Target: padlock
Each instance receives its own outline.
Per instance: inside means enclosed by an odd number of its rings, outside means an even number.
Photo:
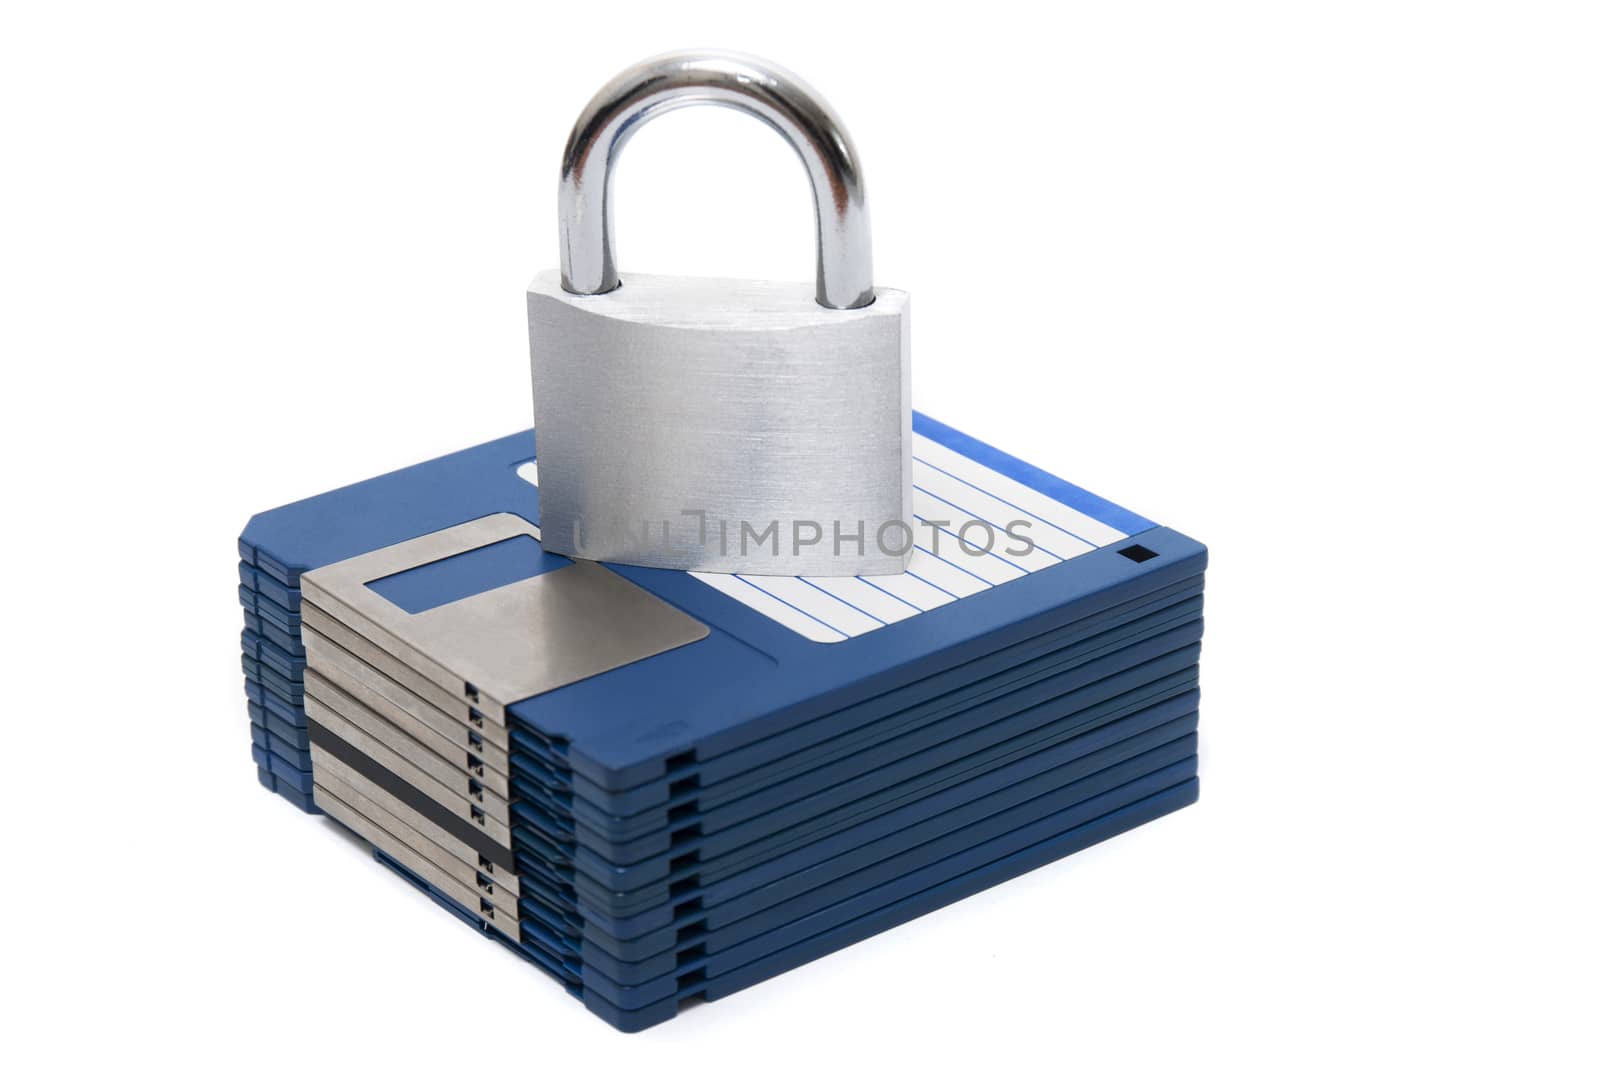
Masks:
[[[528,292],[541,529],[545,548],[570,556],[643,566],[762,575],[838,576],[900,573],[913,549],[908,294],[873,286],[868,210],[857,151],[833,111],[796,76],[765,61],[731,52],[683,52],[660,56],[632,67],[603,87],[580,115],[564,151],[559,194],[561,270],[541,273]],[[783,136],[798,153],[808,173],[815,201],[818,243],[815,293],[806,283],[619,275],[614,260],[609,184],[622,146],[644,122],[671,109],[705,102],[751,113]]]

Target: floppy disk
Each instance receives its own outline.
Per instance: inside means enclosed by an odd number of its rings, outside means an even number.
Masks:
[[[916,519],[904,575],[817,579],[690,573],[591,563],[542,551],[534,435],[524,432],[254,517],[241,538],[242,649],[258,778],[300,807],[329,813],[371,843],[379,858],[466,920],[548,971],[614,1025],[631,1030],[670,1018],[686,1000],[719,996],[1192,801],[1204,546],[918,414],[913,445]],[[711,538],[731,535],[691,514]]]

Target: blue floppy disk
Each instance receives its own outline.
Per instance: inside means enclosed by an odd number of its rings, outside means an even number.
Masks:
[[[1071,623],[1102,609],[1198,575],[1206,564],[1204,547],[920,415],[915,419],[919,507],[960,508],[1002,528],[1024,516],[1041,545],[1030,570],[988,552],[986,564],[966,563],[961,552],[935,556],[919,548],[912,573],[885,579],[756,579],[620,567],[605,568],[707,627],[706,637],[509,704],[507,720],[560,743],[574,775],[613,793],[658,780],[670,790],[672,769],[707,763],[729,752]],[[251,569],[246,585],[292,610],[299,608],[290,585],[306,572],[501,513],[538,523],[537,488],[518,472],[537,462],[533,434],[519,434],[255,516],[240,540]],[[499,563],[508,582],[526,581],[530,558],[541,582],[567,572],[525,539]],[[256,655],[257,678],[282,695],[296,696],[295,678]],[[438,581],[457,581],[465,598],[484,592],[482,567],[437,572]]]
[[[686,998],[720,996],[1192,801],[1204,547],[919,414],[914,419],[914,541],[905,575],[812,579],[663,571],[576,561],[542,550],[534,435],[511,436],[253,517],[240,539],[241,648],[259,781],[305,810],[324,810],[371,843],[376,857],[454,913],[551,974],[614,1026],[635,1030],[671,1016]]]
[[[958,871],[931,885],[917,888],[916,881],[873,891],[853,901],[830,905],[795,924],[788,945],[714,976],[691,973],[675,981],[667,997],[633,1009],[620,1007],[572,972],[560,959],[534,942],[513,942],[484,926],[478,917],[379,850],[374,857],[473,928],[513,950],[555,978],[593,1013],[621,1031],[636,1032],[673,1018],[683,1004],[698,999],[714,1001],[1072,853],[1077,852],[1193,803],[1198,797],[1198,780],[1194,778],[970,869]],[[938,870],[922,881],[939,878],[947,872]],[[883,900],[909,888],[908,894]]]

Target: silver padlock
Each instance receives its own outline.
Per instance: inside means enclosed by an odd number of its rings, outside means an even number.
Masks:
[[[753,574],[820,576],[898,574],[913,550],[908,294],[873,286],[867,205],[856,149],[831,109],[795,75],[753,57],[723,52],[685,52],[656,57],[627,70],[602,88],[579,117],[565,149],[560,186],[561,272],[542,272],[528,291],[541,525],[545,548],[581,558],[658,567]],[[644,122],[669,110],[702,102],[744,110],[780,133],[802,158],[813,188],[819,241],[815,293],[804,283],[618,275],[613,252],[609,185],[621,147]]]

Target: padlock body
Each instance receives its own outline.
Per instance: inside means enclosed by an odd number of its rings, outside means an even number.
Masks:
[[[619,290],[584,297],[564,291],[557,271],[537,277],[528,293],[542,537],[547,550],[608,562],[730,573],[820,576],[892,574],[905,570],[912,537],[908,297],[901,291],[879,288],[874,304],[851,311],[816,305],[811,284],[625,275]]]

